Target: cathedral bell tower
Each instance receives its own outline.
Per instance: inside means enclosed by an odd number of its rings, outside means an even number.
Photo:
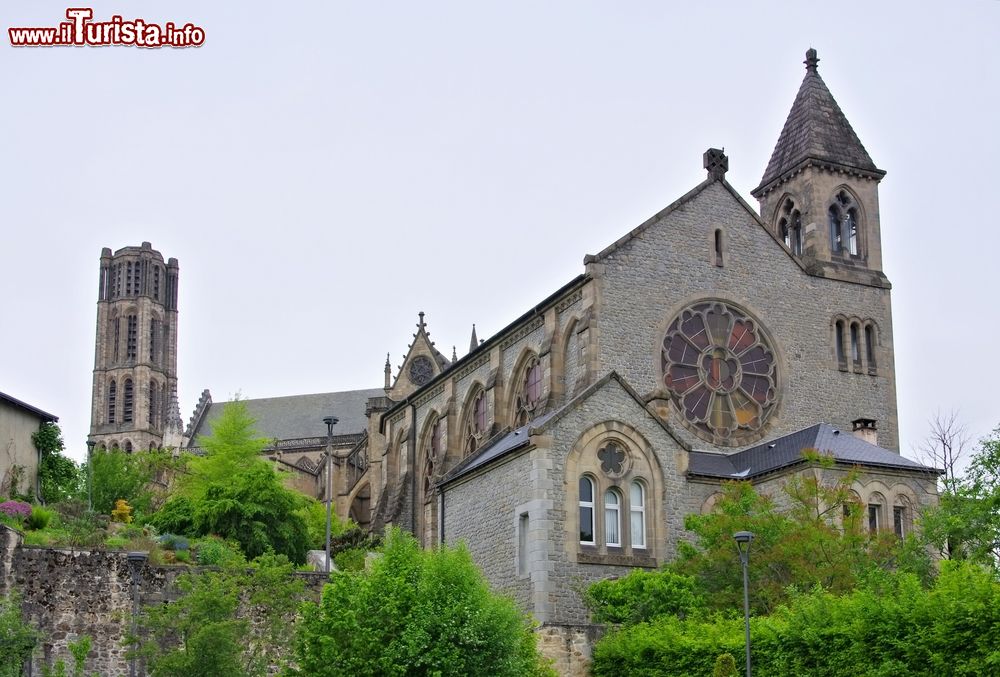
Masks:
[[[90,440],[95,442],[98,448],[118,448],[129,451],[162,447],[165,436],[175,437],[181,425],[176,401],[177,369],[178,261],[172,257],[165,264],[162,255],[146,241],[139,247],[125,247],[113,253],[108,247],[101,250]]]
[[[883,287],[890,286],[883,273],[878,198],[878,184],[886,172],[877,168],[819,74],[817,50],[809,49],[806,54],[806,73],[759,186],[751,194],[759,200],[761,218],[811,274]]]

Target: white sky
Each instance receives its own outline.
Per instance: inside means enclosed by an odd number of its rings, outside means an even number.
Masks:
[[[55,26],[64,16],[66,3],[8,0],[2,2],[0,216],[0,390],[58,415],[72,456],[86,454],[100,250],[148,242],[180,263],[179,381],[185,423],[203,387],[219,402],[238,391],[248,398],[381,386],[385,352],[399,365],[421,309],[441,352],[466,351],[472,321],[486,338],[581,271],[583,256],[604,247],[703,180],[701,153],[710,146],[727,148],[730,182],[750,201],[804,73],[803,54],[810,45],[820,52],[820,72],[878,166],[888,171],[880,190],[885,271],[892,282],[902,451],[920,442],[935,411],[955,409],[977,439],[1000,423],[993,393],[999,376],[996,253],[1000,242],[992,200],[1000,182],[997,124],[1000,2],[896,3],[706,2],[442,2],[97,2],[94,15],[202,25],[208,38],[200,49],[76,48],[12,49],[5,33],[9,26]]]

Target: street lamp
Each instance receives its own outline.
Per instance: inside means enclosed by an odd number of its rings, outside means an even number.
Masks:
[[[751,677],[751,651],[748,582],[749,547],[754,535],[750,532],[746,531],[740,531],[733,535],[742,565],[744,596],[745,634],[746,660],[746,676]]]
[[[93,458],[93,451],[96,443],[94,440],[88,439],[86,443],[88,450],[87,454],[88,476],[88,512],[93,512],[93,502],[92,498],[93,480],[93,470],[92,466]]]
[[[323,420],[327,427],[326,462],[326,520],[325,543],[325,558],[324,569],[325,573],[329,574],[331,566],[331,532],[332,510],[332,495],[333,491],[332,482],[332,469],[333,447],[332,443],[333,433],[333,426],[338,423],[338,418],[334,416],[327,416]]]

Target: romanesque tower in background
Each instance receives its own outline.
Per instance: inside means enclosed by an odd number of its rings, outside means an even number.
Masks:
[[[109,247],[102,250],[100,264],[91,428],[89,438],[100,448],[120,448],[126,451],[178,445],[181,432],[181,423],[176,395],[177,368],[178,262],[173,258],[167,260],[146,241],[139,247],[125,247],[113,253]]]

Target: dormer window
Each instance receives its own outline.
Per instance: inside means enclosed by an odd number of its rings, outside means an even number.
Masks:
[[[784,244],[794,255],[802,255],[802,232],[801,213],[795,206],[791,199],[786,199],[782,206],[778,223],[779,235]]]
[[[831,251],[842,256],[851,256],[855,257],[860,255],[858,211],[853,199],[846,191],[841,190],[828,210],[828,214],[830,230]]]

